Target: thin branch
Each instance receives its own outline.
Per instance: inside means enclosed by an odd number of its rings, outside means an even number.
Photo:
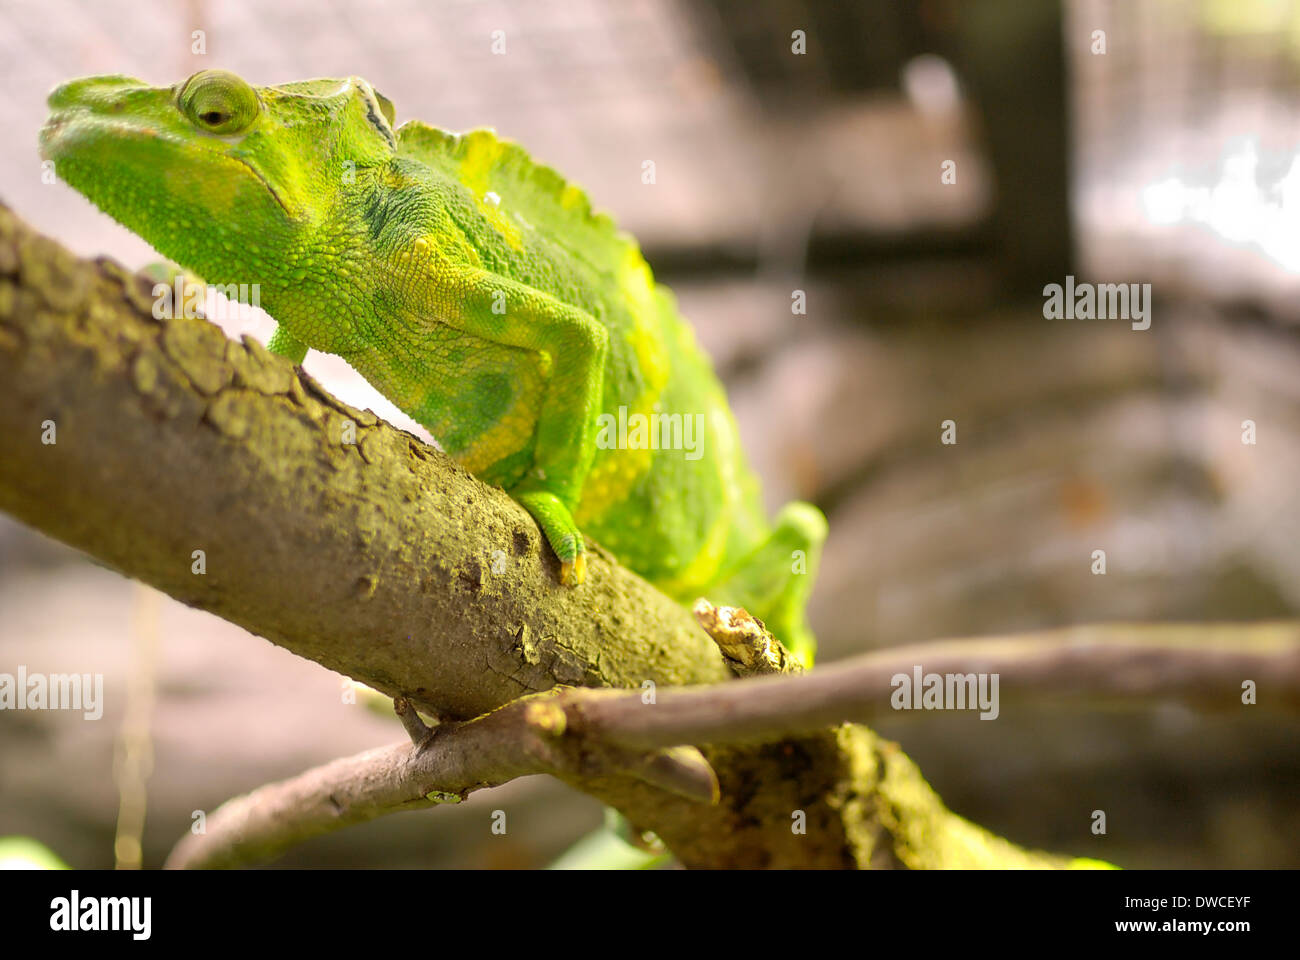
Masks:
[[[524,699],[475,721],[436,728],[420,749],[402,744],[336,762],[229,802],[209,821],[207,836],[186,838],[169,858],[169,867],[233,866],[267,857],[313,834],[406,809],[462,799],[468,792],[531,773],[626,772],[701,801],[718,788],[706,761],[690,744],[724,744],[785,739],[838,724],[873,720],[892,711],[896,676],[912,678],[917,667],[926,674],[998,674],[1000,706],[1069,697],[1148,701],[1158,697],[1176,697],[1209,707],[1241,706],[1242,682],[1255,680],[1263,707],[1300,708],[1300,623],[1203,625],[1095,625],[1011,637],[938,642],[870,653],[804,674],[768,675],[710,687],[659,691],[651,704],[638,692],[567,688]],[[701,619],[732,638],[739,630],[753,638],[754,620],[727,614],[717,617],[697,606]]]
[[[674,743],[744,743],[780,739],[843,723],[870,723],[894,712],[900,677],[912,682],[916,675],[996,675],[999,709],[1013,704],[1078,699],[1139,702],[1173,697],[1207,709],[1269,709],[1300,711],[1300,622],[1282,621],[1250,624],[1107,624],[1080,626],[1007,637],[940,641],[868,653],[798,676],[764,676],[711,687],[659,691],[653,710],[617,690],[576,693],[585,730],[624,747],[649,749]],[[1251,685],[1251,699],[1244,701],[1246,683]]]
[[[419,744],[429,737],[432,731],[430,727],[425,723],[409,700],[404,697],[396,697],[393,702],[394,709],[405,729],[413,744]]]
[[[419,744],[399,743],[335,761],[283,782],[271,784],[225,803],[207,819],[203,833],[191,833],[175,846],[165,865],[170,868],[224,868],[267,859],[308,838],[388,814],[463,800],[472,792],[538,772],[600,778],[624,774],[699,803],[717,803],[718,785],[714,772],[699,751],[690,746],[649,753],[626,750],[598,741],[568,727],[561,688],[521,699],[473,721],[446,723],[427,731]]]

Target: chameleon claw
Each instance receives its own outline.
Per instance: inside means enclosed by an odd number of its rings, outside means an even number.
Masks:
[[[580,552],[571,560],[561,562],[560,581],[564,586],[577,586],[585,580],[586,564],[586,552]]]

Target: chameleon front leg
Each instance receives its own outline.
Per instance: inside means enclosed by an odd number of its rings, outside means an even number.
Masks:
[[[283,324],[279,324],[267,343],[267,348],[271,353],[286,357],[296,364],[301,364],[308,350],[307,345],[298,340],[291,335]]]
[[[596,422],[600,411],[608,332],[592,315],[532,288],[484,270],[446,267],[437,271],[428,287],[432,292],[428,315],[482,340],[542,353],[548,362],[546,391],[537,421],[533,463],[525,476],[507,492],[532,515],[561,561],[561,583],[576,585],[585,578],[586,547],[573,516],[595,453]]]

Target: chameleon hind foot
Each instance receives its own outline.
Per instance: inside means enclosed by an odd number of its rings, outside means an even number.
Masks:
[[[706,592],[714,603],[742,607],[762,621],[775,637],[807,667],[812,667],[816,646],[815,638],[807,624],[804,611],[814,581],[827,528],[825,517],[815,506],[801,502],[791,502],[776,515],[770,537]]]

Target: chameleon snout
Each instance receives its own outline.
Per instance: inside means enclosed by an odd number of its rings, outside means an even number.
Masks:
[[[47,96],[47,103],[51,112],[39,135],[41,155],[47,159],[57,159],[80,142],[106,127],[99,121],[125,115],[131,106],[131,97],[146,89],[141,81],[127,76],[79,78],[59,85]]]
[[[76,78],[59,85],[48,95],[47,104],[52,110],[63,110],[81,107],[115,112],[125,108],[125,100],[122,96],[126,91],[144,89],[146,84],[135,78],[122,75]]]

